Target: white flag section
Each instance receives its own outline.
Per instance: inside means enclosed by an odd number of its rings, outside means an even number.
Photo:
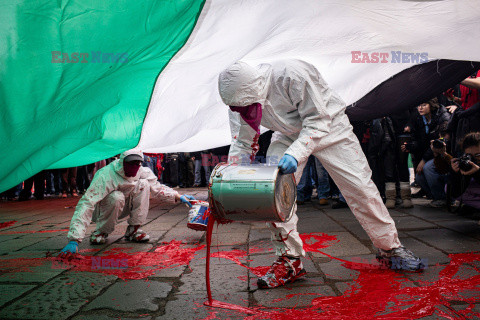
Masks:
[[[349,0],[247,0],[241,1],[216,0],[207,2],[191,37],[186,45],[163,71],[157,80],[143,128],[139,147],[148,152],[163,152],[194,151],[229,144],[230,136],[227,108],[220,100],[217,85],[218,73],[238,59],[257,64],[287,58],[301,59],[314,64],[332,88],[337,91],[348,105],[361,98],[378,85],[401,71],[426,60],[444,59],[480,61],[480,0],[413,1],[386,0],[357,1]]]

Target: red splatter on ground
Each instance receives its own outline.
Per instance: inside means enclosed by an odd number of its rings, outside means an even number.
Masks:
[[[159,247],[153,252],[127,253],[122,251],[130,248],[117,248],[106,251],[101,256],[87,256],[77,255],[72,260],[61,259],[53,256],[41,258],[24,258],[0,259],[0,273],[32,272],[32,268],[39,267],[50,261],[52,264],[52,269],[65,269],[69,268],[73,271],[95,272],[107,275],[114,275],[122,279],[143,279],[162,269],[175,267],[189,264],[194,257],[196,252],[203,249],[204,245],[193,247],[189,247],[180,241],[173,240]]]
[[[17,221],[6,221],[8,222],[4,222],[0,223],[0,229],[9,227],[10,226],[14,225]]]
[[[0,232],[0,235],[8,235],[17,234],[34,233],[45,233],[62,232],[69,231],[69,229],[63,229],[59,230],[44,230],[38,231],[34,230],[24,231],[14,231],[4,232]]]
[[[435,313],[440,316],[449,319],[465,318],[476,319],[480,317],[480,313],[473,311],[474,305],[480,302],[480,275],[468,276],[462,274],[460,268],[470,267],[479,272],[480,258],[480,253],[450,254],[450,263],[439,273],[437,281],[422,281],[420,287],[414,287],[405,274],[382,268],[378,265],[347,261],[333,257],[324,253],[320,249],[327,247],[329,243],[336,240],[335,236],[324,234],[302,234],[301,237],[304,241],[304,247],[306,251],[322,253],[332,258],[343,262],[344,267],[359,271],[358,277],[351,283],[351,287],[341,296],[320,296],[312,300],[311,306],[304,308],[282,308],[268,309],[260,307],[248,308],[212,300],[205,304],[214,307],[228,309],[245,315],[245,319],[251,320],[262,319],[282,320],[301,319],[317,320],[323,319],[418,319]],[[229,259],[241,265],[240,261],[241,255],[239,250],[225,252],[219,252],[214,255]],[[464,303],[468,305],[467,309],[458,311],[451,306]],[[314,293],[289,294],[283,299],[290,299],[299,295],[318,295]]]

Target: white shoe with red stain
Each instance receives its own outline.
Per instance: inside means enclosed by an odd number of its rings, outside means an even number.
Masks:
[[[295,258],[284,256],[280,256],[273,264],[270,268],[268,272],[263,276],[258,278],[257,283],[258,287],[262,289],[279,287],[294,281],[299,278],[306,275],[306,272],[304,268],[300,258]]]
[[[148,242],[150,238],[148,234],[142,230],[141,230],[139,225],[134,226],[130,225],[127,228],[125,235],[125,239],[128,241],[137,242]]]
[[[90,238],[90,243],[94,245],[98,245],[105,244],[107,240],[108,234],[104,233],[101,233],[93,232]]]

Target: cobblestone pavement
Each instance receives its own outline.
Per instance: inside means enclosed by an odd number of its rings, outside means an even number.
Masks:
[[[275,260],[265,223],[238,222],[215,227],[212,243],[213,251],[211,274],[214,299],[243,307],[237,311],[206,307],[205,270],[205,234],[186,228],[187,209],[182,205],[165,204],[152,199],[147,224],[142,228],[150,233],[151,241],[147,244],[126,243],[122,238],[127,223],[122,221],[103,246],[92,246],[85,240],[80,246],[84,258],[67,262],[56,259],[55,255],[67,243],[66,234],[78,198],[0,203],[0,319],[245,319],[371,319],[376,317],[400,319],[479,318],[480,227],[472,217],[462,217],[440,209],[428,208],[426,200],[416,200],[414,209],[396,209],[390,211],[398,227],[402,243],[426,261],[429,267],[422,273],[402,273],[380,268],[375,261],[375,249],[349,209],[336,209],[312,203],[299,206],[299,231],[308,246],[304,264],[308,273],[305,278],[281,288],[257,291],[256,278]],[[180,189],[202,199],[207,197],[206,188]],[[93,223],[88,229],[87,235],[95,228]]]

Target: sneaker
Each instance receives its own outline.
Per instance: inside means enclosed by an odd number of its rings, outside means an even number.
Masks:
[[[304,268],[300,258],[292,258],[285,256],[280,256],[273,264],[270,268],[268,272],[263,276],[258,278],[257,282],[258,288],[264,289],[269,288],[273,288],[281,286],[294,281],[300,277],[306,275],[306,272]]]
[[[61,195],[62,198],[67,198],[67,193],[66,192],[62,193],[62,197]]]
[[[328,205],[328,203],[329,203],[327,199],[323,198],[321,198],[320,200],[319,198],[319,202],[318,200],[319,205]]]
[[[423,262],[410,251],[401,245],[400,247],[392,249],[387,251],[385,250],[379,249],[376,258],[380,264],[387,266],[392,269],[401,270],[412,271],[416,271],[424,269],[427,267]]]
[[[140,229],[139,230],[140,226],[138,224],[137,226],[129,225],[127,228],[125,235],[125,239],[128,241],[137,242],[148,242],[149,240],[149,236],[147,233]]]
[[[332,205],[332,209],[348,208],[346,207],[348,207],[347,203],[339,200],[336,200]]]
[[[77,191],[76,193],[75,190],[72,194],[72,197],[78,197]]]
[[[421,188],[418,192],[414,193],[411,194],[411,198],[421,198],[425,196],[426,196],[426,194],[424,190],[422,189]]]
[[[441,208],[446,206],[446,201],[444,200],[434,200],[429,203],[430,208],[431,207],[436,208]]]
[[[106,239],[108,236],[109,235],[105,233],[101,233],[93,232],[90,238],[90,243],[93,245],[99,245],[104,244],[106,243]]]

